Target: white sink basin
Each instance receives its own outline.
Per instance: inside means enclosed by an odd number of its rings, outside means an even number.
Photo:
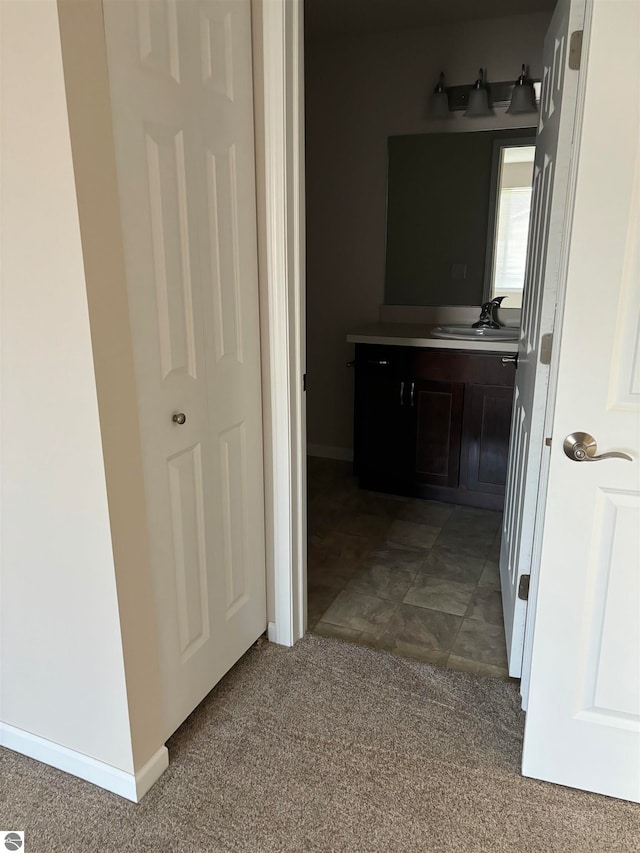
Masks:
[[[437,338],[450,339],[488,341],[516,341],[519,337],[519,329],[511,327],[502,327],[498,329],[486,328],[474,328],[470,326],[460,325],[444,325],[433,328],[432,335]]]

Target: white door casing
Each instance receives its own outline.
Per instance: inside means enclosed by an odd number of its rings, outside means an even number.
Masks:
[[[263,467],[250,0],[104,0],[104,17],[142,443],[149,526],[160,638],[167,737],[266,628]],[[183,426],[171,420],[179,412],[187,416]]]
[[[521,577],[530,574],[536,517],[541,461],[545,452],[544,437],[545,413],[550,365],[541,362],[542,337],[553,333],[563,246],[563,226],[566,210],[579,73],[568,66],[570,34],[584,26],[584,0],[559,0],[545,39],[543,55],[543,73],[539,125],[536,143],[528,253],[516,376],[500,559],[500,571],[504,618],[510,676],[518,678],[521,674],[527,603],[517,595]]]
[[[557,377],[550,463],[533,636],[523,758],[524,775],[627,799],[640,801],[640,176],[640,70],[638,45],[640,6],[634,2],[598,2],[591,5],[592,16],[588,49],[583,57],[584,107],[577,165],[559,354],[556,358]],[[571,461],[562,450],[565,437],[576,430],[590,433],[598,441],[598,454],[613,450],[630,453],[632,462],[616,458],[582,462]],[[610,92],[623,79],[625,87],[624,109]]]
[[[267,537],[267,576],[274,581],[268,586],[270,622],[268,639],[281,645],[293,645],[306,631],[306,441],[304,380],[306,356],[305,340],[304,139],[303,4],[289,0],[253,0],[254,50],[260,265],[265,443],[265,470]]]

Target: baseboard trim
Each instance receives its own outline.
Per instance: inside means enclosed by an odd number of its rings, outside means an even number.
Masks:
[[[161,746],[136,774],[126,772],[79,752],[12,726],[5,723],[0,723],[0,745],[61,770],[107,790],[133,802],[139,802],[168,766],[168,751],[166,746]]]
[[[343,461],[353,461],[353,450],[350,448],[329,446],[314,444],[307,444],[307,453],[309,456],[333,459]]]

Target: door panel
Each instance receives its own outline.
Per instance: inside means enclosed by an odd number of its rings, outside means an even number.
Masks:
[[[250,0],[156,0],[152,2],[103,0],[133,345],[135,355],[147,506],[162,657],[167,737],[266,628],[261,386],[259,339]],[[183,426],[171,420],[178,411],[187,415]]]
[[[517,596],[521,575],[530,574],[540,471],[544,451],[544,424],[550,365],[540,362],[542,335],[553,334],[562,249],[563,225],[566,214],[569,169],[571,160],[578,79],[578,72],[568,67],[568,49],[570,33],[582,28],[584,20],[584,0],[559,0],[544,43],[542,91],[534,168],[532,206],[514,398],[500,558],[501,586],[510,676],[521,676],[527,603]]]
[[[418,380],[412,392],[416,398],[411,401],[416,410],[416,448],[415,471],[416,480],[421,483],[457,488],[459,481],[461,441],[464,395],[464,384]]]
[[[415,436],[409,403],[409,381],[407,377],[407,355],[387,347],[382,351],[366,346],[356,348],[356,376],[355,399],[356,413],[354,445],[355,450],[354,469],[362,477],[379,475],[401,481],[411,482]]]
[[[470,396],[467,440],[468,444],[468,460],[467,487],[472,490],[497,494],[504,494],[506,478],[508,452],[514,394],[512,388],[501,386],[473,385],[467,390]]]
[[[189,656],[209,635],[209,615],[207,601],[207,560],[205,536],[205,513],[202,483],[202,467],[201,448],[199,444],[168,460],[169,486],[174,554],[175,584],[177,598],[180,651],[182,656]]]
[[[538,584],[532,574],[532,589],[537,590],[523,758],[524,775],[640,802],[640,475],[640,339],[640,79],[637,62],[637,34],[640,29],[640,6],[636,3],[595,3],[587,47],[584,107],[571,222],[561,349],[557,358],[557,382],[552,423],[552,442]],[[587,431],[597,439],[597,452],[622,451],[630,457],[577,462],[566,456],[563,447],[565,437],[577,430]],[[625,79],[630,108],[623,111],[607,95],[616,80]]]

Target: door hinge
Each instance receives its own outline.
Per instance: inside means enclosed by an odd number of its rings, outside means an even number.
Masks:
[[[529,591],[530,575],[523,574],[520,577],[518,588],[518,598],[524,601],[528,601]]]
[[[541,364],[550,365],[553,345],[553,333],[548,333],[543,335],[542,335],[540,343],[540,351],[539,360]]]
[[[545,446],[550,447],[552,446],[552,438],[550,437],[546,437],[545,440]]]
[[[303,392],[306,392],[307,388],[307,375],[305,372],[303,375]]]
[[[568,67],[573,70],[579,70],[581,65],[581,57],[583,38],[583,30],[578,30],[571,33],[570,39],[568,59]]]

